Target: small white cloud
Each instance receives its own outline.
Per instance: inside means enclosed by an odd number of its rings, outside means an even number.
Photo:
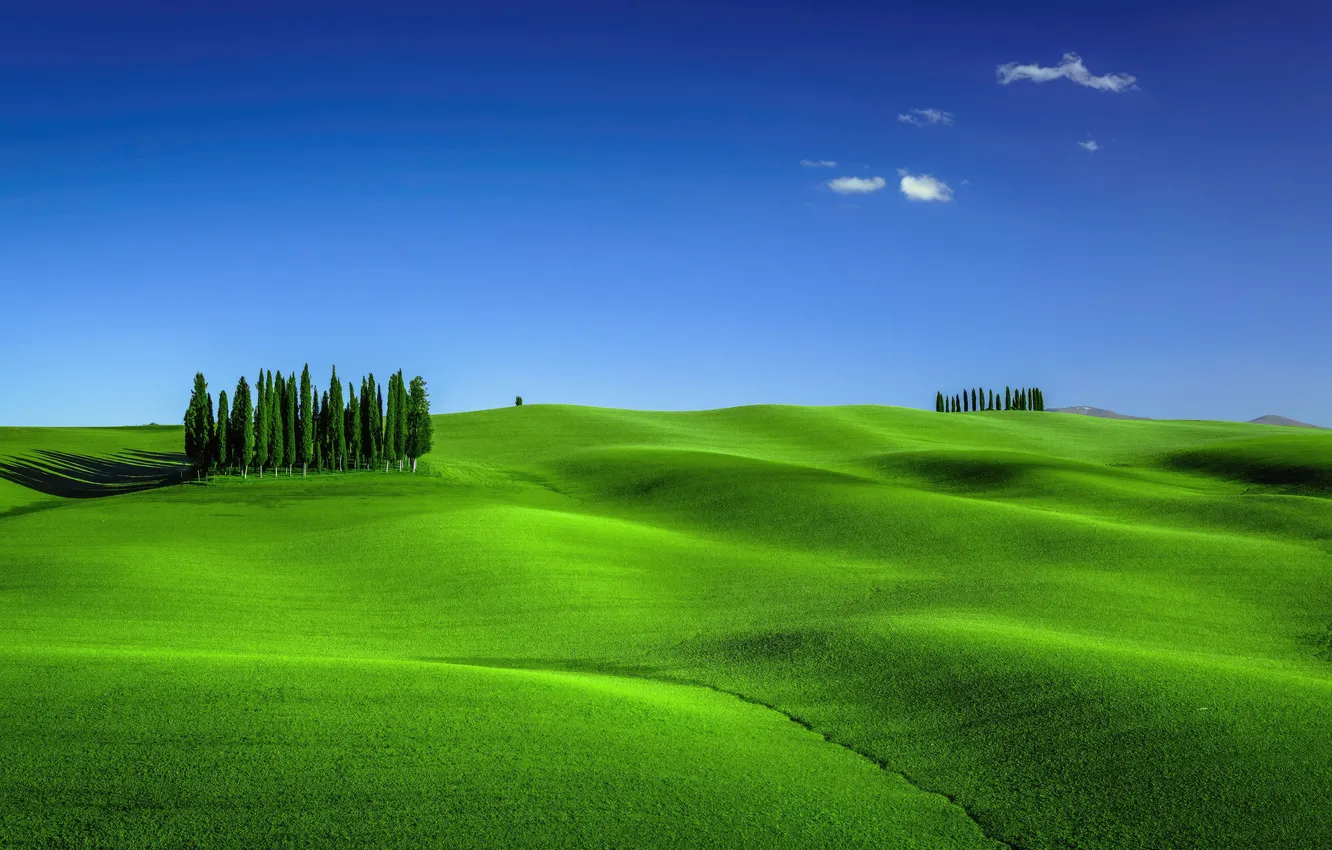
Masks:
[[[913,174],[905,169],[899,169],[898,173],[901,178],[900,183],[900,190],[909,200],[918,201],[930,201],[947,202],[952,199],[953,190],[943,182],[930,175],[922,174]]]
[[[829,189],[840,194],[866,194],[880,191],[887,185],[883,177],[876,176],[871,178],[851,177],[842,177],[831,180],[826,183]]]
[[[1135,76],[1127,74],[1109,74],[1096,77],[1089,72],[1078,55],[1070,52],[1065,54],[1060,65],[1052,67],[1046,67],[1034,64],[1007,63],[996,67],[996,72],[999,84],[1006,84],[1020,80],[1029,80],[1035,83],[1042,83],[1064,78],[1081,85],[1099,90],[1117,93],[1137,88]]]
[[[912,124],[916,126],[924,126],[938,124],[952,126],[954,116],[953,113],[933,108],[924,109],[913,109],[906,113],[899,113],[896,119],[900,122]]]
[[[1089,139],[1085,141],[1079,141],[1077,144],[1084,149],[1090,152],[1096,151],[1100,147],[1096,141],[1092,139]]]
[[[823,160],[819,160],[801,159],[801,165],[805,167],[817,168],[820,167],[837,167],[837,161]]]

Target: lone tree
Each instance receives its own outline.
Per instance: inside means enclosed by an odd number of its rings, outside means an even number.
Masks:
[[[208,431],[208,420],[211,414],[211,405],[207,392],[207,384],[203,374],[199,372],[195,376],[193,389],[184,417],[184,449],[196,471],[196,478],[200,470],[206,470],[209,462],[210,435]]]
[[[515,406],[522,406],[523,400],[520,395],[515,397]]]
[[[433,443],[433,425],[430,418],[428,392],[425,380],[419,375],[412,379],[407,404],[405,453],[409,456],[412,473],[416,471],[418,457],[430,453]]]

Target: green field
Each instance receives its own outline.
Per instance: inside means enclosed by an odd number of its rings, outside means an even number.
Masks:
[[[1224,423],[1123,421],[1016,412],[946,415],[886,407],[755,407],[675,413],[534,405],[437,417],[429,471],[227,479],[79,498],[155,484],[181,442],[181,428],[0,429],[0,847],[485,847],[1280,848],[1332,848],[1332,433]]]

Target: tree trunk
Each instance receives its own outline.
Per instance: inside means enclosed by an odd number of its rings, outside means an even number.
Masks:
[[[306,477],[307,473],[307,464],[303,462],[303,477]]]

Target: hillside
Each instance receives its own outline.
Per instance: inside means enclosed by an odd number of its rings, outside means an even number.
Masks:
[[[1332,846],[1332,822],[1323,816],[1332,755],[1332,433],[1232,423],[1132,421],[1011,412],[950,415],[884,407],[751,407],[699,412],[651,412],[529,405],[438,417],[429,474],[363,473],[163,486],[89,499],[96,491],[170,479],[181,429],[0,429],[0,725],[0,843],[105,846],[616,846],[1161,848]]]

